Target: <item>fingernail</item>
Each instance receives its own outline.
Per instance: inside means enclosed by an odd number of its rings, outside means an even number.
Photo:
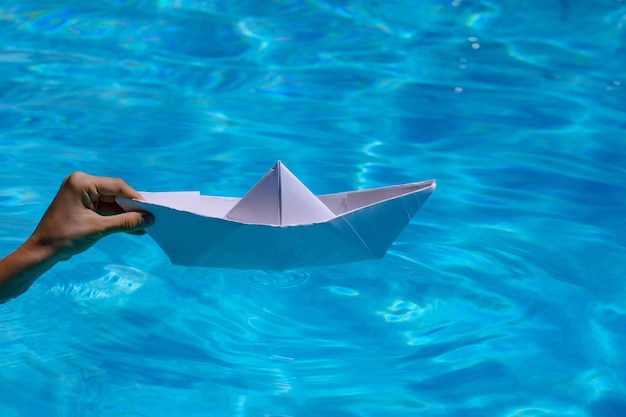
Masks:
[[[149,213],[142,213],[142,217],[141,226],[143,228],[148,227],[153,225],[155,220],[153,215],[152,215]]]

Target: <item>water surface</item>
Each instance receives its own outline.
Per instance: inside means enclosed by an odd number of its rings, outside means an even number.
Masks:
[[[150,237],[110,236],[86,253],[54,268],[21,297],[0,307],[0,414],[4,416],[419,416],[619,416],[626,415],[625,304],[625,144],[626,5],[620,1],[432,1],[281,1],[119,0],[79,1],[7,0],[0,9],[0,254],[7,254],[31,233],[65,175],[75,170],[123,178],[135,188],[148,191],[199,190],[206,194],[240,196],[279,158],[317,194],[437,178],[439,187],[382,261],[274,273],[172,266]]]

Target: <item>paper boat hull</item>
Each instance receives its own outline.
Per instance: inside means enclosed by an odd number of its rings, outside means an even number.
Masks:
[[[149,211],[155,216],[156,224],[147,229],[148,234],[158,243],[173,263],[178,265],[268,270],[274,271],[311,266],[318,266],[352,262],[383,257],[389,247],[411,220],[435,188],[434,180],[413,184],[412,191],[399,196],[385,199],[339,215],[328,221],[305,225],[281,226],[243,223],[221,218],[210,217],[134,200],[120,200],[123,209]],[[337,196],[348,199],[352,193],[342,193],[319,197],[323,201]],[[382,193],[395,187],[383,187],[375,191]],[[360,199],[363,192],[355,191]],[[172,227],[164,227],[163,220]]]

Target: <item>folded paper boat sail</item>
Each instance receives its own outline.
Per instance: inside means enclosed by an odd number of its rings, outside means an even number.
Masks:
[[[118,204],[127,211],[135,210],[151,212],[155,218],[155,224],[146,230],[167,255],[174,264],[183,265],[268,270],[272,271],[309,266],[329,265],[383,257],[393,242],[414,216],[436,187],[435,180],[316,196],[293,175],[279,160],[272,169],[242,198],[204,196],[197,192],[142,192],[145,201],[117,198]]]

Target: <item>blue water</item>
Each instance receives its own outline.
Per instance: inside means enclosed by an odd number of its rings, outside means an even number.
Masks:
[[[609,417],[626,415],[626,225],[623,214],[626,201],[626,3],[619,0],[425,1],[4,0],[0,8],[0,256],[8,253],[32,232],[65,175],[75,170],[123,178],[136,189],[148,191],[200,190],[204,194],[242,196],[279,158],[317,194],[432,179],[439,181],[437,190],[382,260],[277,273],[173,266],[149,236],[115,235],[42,276],[26,294],[0,307],[0,415],[7,417],[56,416],[398,416]]]

